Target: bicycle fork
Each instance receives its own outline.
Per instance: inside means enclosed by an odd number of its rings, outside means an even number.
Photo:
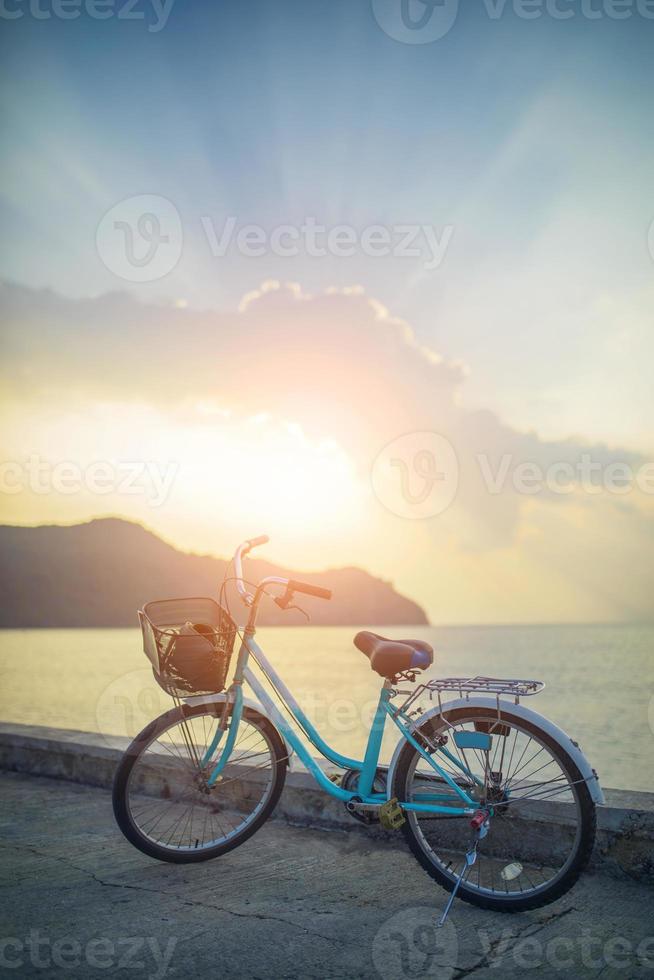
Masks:
[[[207,787],[212,788],[221,777],[221,774],[229,759],[235,743],[243,711],[243,701],[242,688],[240,684],[234,684],[227,693],[221,720],[211,741],[205,752],[200,764],[201,769],[208,765],[219,747],[226,730],[228,732],[227,739],[219,759],[215,765],[206,781]],[[229,715],[230,699],[233,691],[233,701],[231,717]]]
[[[477,810],[470,822],[475,832],[471,846],[466,853],[464,863],[458,876],[443,913],[437,924],[438,929],[443,927],[450,911],[459,888],[468,875],[470,870],[477,860],[477,850],[479,842],[487,835],[490,827],[490,810]]]

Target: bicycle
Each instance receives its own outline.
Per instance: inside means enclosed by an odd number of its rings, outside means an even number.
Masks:
[[[519,702],[538,693],[545,685],[535,680],[504,680],[486,677],[433,679],[406,691],[433,662],[433,648],[422,640],[393,640],[364,630],[353,641],[383,681],[363,760],[349,758],[331,748],[308,719],[255,640],[257,615],[262,597],[271,594],[282,610],[292,607],[296,593],[329,600],[331,591],[303,582],[269,575],[250,590],[243,577],[242,560],[253,548],[269,541],[265,536],[241,543],[232,557],[236,590],[249,612],[245,628],[240,630],[223,604],[225,580],[219,598],[166,600],[147,604],[139,613],[146,650],[159,683],[174,697],[176,706],[152,722],[133,740],[118,765],[113,788],[114,814],[124,837],[145,854],[167,862],[193,863],[221,856],[250,838],[272,814],[282,792],[290,756],[294,752],[324,791],[344,804],[351,816],[402,832],[417,862],[451,894],[441,924],[455,895],[479,907],[503,911],[531,910],[554,901],[570,889],[589,860],[595,837],[596,805],[605,802],[597,775],[576,743],[559,728]],[[383,730],[389,719],[401,735],[389,766],[379,766]],[[321,756],[343,771],[339,779],[327,776],[303,741],[300,731]],[[296,726],[285,717],[252,667],[253,660]],[[226,678],[237,634],[241,639],[232,681],[226,689]],[[244,683],[256,694],[256,702],[243,697]],[[438,702],[425,710],[417,704],[423,697]],[[443,703],[444,693],[458,695]]]

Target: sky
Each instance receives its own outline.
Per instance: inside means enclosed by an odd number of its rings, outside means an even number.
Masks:
[[[413,29],[402,22],[400,0],[158,4],[110,5],[103,21],[86,0],[64,21],[47,2],[14,2],[2,31],[1,302],[3,313],[0,504],[6,523],[72,522],[111,512],[141,521],[180,547],[227,554],[241,537],[270,532],[269,557],[303,569],[360,564],[422,602],[434,622],[625,621],[651,619],[654,416],[652,300],[654,296],[652,49],[654,11],[644,2],[445,3],[435,8],[408,0]]]

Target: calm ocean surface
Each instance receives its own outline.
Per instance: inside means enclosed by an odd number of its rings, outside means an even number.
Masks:
[[[531,626],[527,627],[428,627],[385,629],[389,636],[411,635],[428,640],[436,648],[436,661],[430,676],[484,675],[541,679],[547,683],[545,692],[523,703],[549,717],[579,741],[606,787],[654,791],[654,627],[608,626]],[[173,704],[154,681],[142,651],[139,630],[104,629],[100,630],[6,630],[0,632],[0,716],[7,721],[133,736],[150,720]],[[293,627],[260,629],[258,640],[307,713],[334,747],[350,754],[360,753],[366,740],[366,727],[380,684],[362,655],[350,644],[356,628]],[[388,758],[396,737],[388,732],[384,752]]]

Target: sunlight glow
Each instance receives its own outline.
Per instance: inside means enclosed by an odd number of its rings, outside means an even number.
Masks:
[[[349,523],[353,516],[359,494],[353,466],[346,454],[332,441],[311,444],[298,425],[276,422],[263,413],[221,431],[189,433],[190,444],[182,470],[189,475],[184,480],[186,492],[190,492],[207,512],[211,513],[212,501],[220,500],[225,516],[234,521],[245,520],[285,536],[328,522]],[[208,444],[201,449],[198,443]]]

